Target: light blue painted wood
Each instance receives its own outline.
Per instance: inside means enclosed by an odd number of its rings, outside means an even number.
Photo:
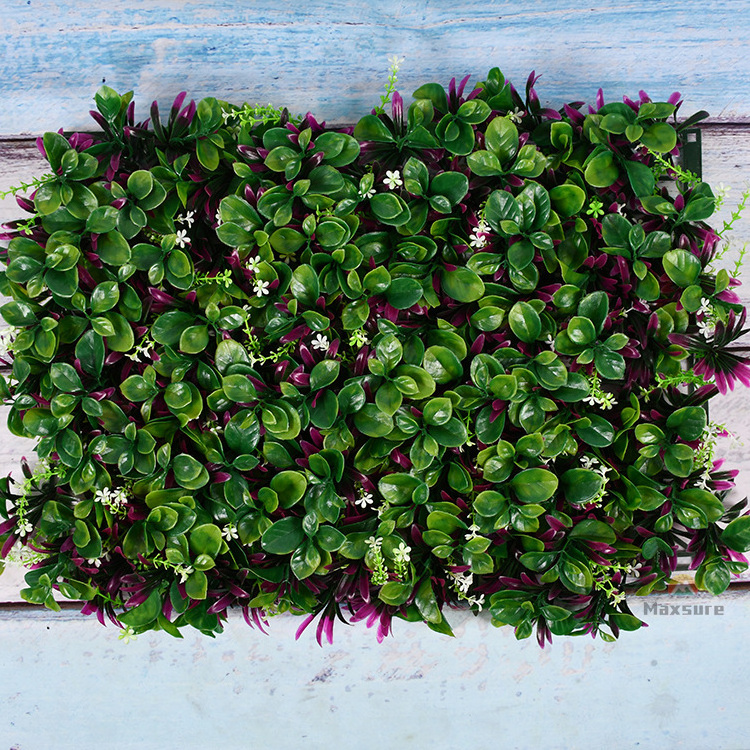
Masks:
[[[0,21],[6,53],[0,57],[0,134],[38,133],[47,129],[90,127],[86,113],[102,80],[120,91],[134,89],[143,119],[154,97],[167,104],[176,93],[187,88],[192,97],[215,96],[233,101],[287,105],[294,111],[308,111],[332,122],[353,122],[376,103],[387,73],[389,54],[406,55],[399,88],[407,95],[422,83],[471,73],[478,81],[496,64],[521,88],[532,68],[544,75],[537,86],[543,102],[556,106],[573,99],[592,101],[600,84],[610,100],[645,89],[655,98],[666,98],[675,88],[684,94],[686,114],[704,108],[721,121],[750,121],[750,5],[749,1],[671,0],[586,4],[572,0],[464,0],[457,2],[385,0],[363,3],[359,0],[282,0],[183,2],[117,0],[95,7],[81,0],[3,0]]]
[[[282,616],[273,621],[268,638],[232,618],[226,633],[214,640],[192,634],[178,642],[162,633],[144,635],[127,645],[117,640],[117,631],[71,613],[21,617],[0,613],[0,736],[3,746],[25,750],[100,750],[167,750],[272,748],[276,750],[354,750],[487,748],[548,750],[637,749],[738,750],[748,747],[749,716],[747,711],[745,658],[750,607],[750,594],[706,600],[691,596],[648,597],[671,607],[722,602],[724,615],[651,615],[649,629],[623,635],[615,645],[584,638],[561,640],[541,651],[533,640],[516,642],[511,631],[493,629],[484,616],[451,614],[459,638],[440,636],[419,625],[396,622],[395,636],[378,645],[371,630],[337,626],[333,647],[318,648],[311,632],[294,642],[297,618]],[[644,600],[630,601],[634,611],[641,614]]]

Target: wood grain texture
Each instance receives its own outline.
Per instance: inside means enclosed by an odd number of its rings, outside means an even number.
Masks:
[[[730,188],[724,206],[711,220],[713,226],[720,228],[737,206],[743,190],[750,187],[750,126],[716,124],[703,127],[703,178],[716,189],[722,184]],[[734,440],[724,440],[720,442],[718,455],[726,459],[725,468],[739,469],[736,485],[730,496],[730,501],[734,502],[750,495],[750,391],[740,386],[737,390],[711,400],[710,416],[713,421],[726,424],[735,436]],[[0,138],[0,192],[45,172],[48,165],[41,157],[32,139]],[[22,455],[33,457],[33,441],[11,435],[5,425],[4,412],[0,411],[0,475],[19,474],[19,462]],[[721,265],[733,268],[741,248],[750,241],[750,209],[727,236],[730,246]],[[0,577],[0,602],[18,601],[18,590],[23,586],[21,570],[10,570]],[[11,196],[0,202],[0,223],[21,217],[21,212]],[[738,290],[744,304],[750,306],[750,260],[741,269],[740,278],[744,283]],[[741,580],[750,580],[750,570],[741,576]]]
[[[257,0],[249,4],[226,0],[174,2],[165,0],[114,0],[95,9],[80,0],[3,0],[0,21],[6,53],[0,57],[0,134],[16,134],[88,127],[93,94],[103,81],[119,91],[135,90],[139,117],[145,118],[153,98],[166,104],[185,87],[195,99],[210,95],[232,101],[284,105],[296,112],[310,111],[330,122],[351,122],[371,110],[387,76],[389,54],[406,55],[399,86],[404,96],[431,79],[446,84],[451,77],[469,74],[479,81],[491,66],[499,66],[521,90],[531,70],[544,74],[537,87],[543,102],[556,107],[569,100],[592,101],[600,85],[610,101],[645,89],[657,100],[679,89],[685,96],[684,113],[706,108],[717,121],[750,121],[750,1],[676,0],[581,3],[577,0],[463,0],[460,4],[425,0],[376,0],[370,3],[353,0],[300,3],[295,0]]]

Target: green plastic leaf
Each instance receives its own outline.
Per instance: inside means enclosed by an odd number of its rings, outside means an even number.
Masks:
[[[558,477],[547,469],[533,468],[521,471],[512,478],[510,484],[519,500],[524,503],[538,503],[546,501],[553,496],[558,487]]]
[[[614,159],[613,153],[609,151],[605,151],[595,156],[589,161],[584,173],[585,180],[590,185],[597,188],[606,188],[613,184],[617,179],[619,175],[619,171]]]
[[[662,259],[665,271],[671,280],[679,287],[687,287],[696,283],[701,272],[702,268],[700,261],[692,252],[680,248],[671,250],[664,255]]]
[[[675,130],[670,124],[663,122],[656,122],[645,129],[640,139],[642,144],[648,148],[659,153],[666,153],[672,151],[675,147],[677,140],[677,135]]]
[[[465,267],[458,267],[451,271],[447,271],[442,274],[441,283],[441,288],[449,297],[460,302],[466,303],[473,302],[483,297],[485,292],[485,285],[479,276],[473,271]]]
[[[586,201],[586,193],[580,186],[571,183],[567,183],[554,187],[548,192],[556,212],[563,218],[568,218],[580,212]]]
[[[561,478],[562,489],[568,502],[578,505],[582,505],[593,501],[598,495],[603,486],[603,478],[599,473],[583,468],[575,468],[564,472]]]
[[[511,329],[515,336],[522,341],[528,343],[535,342],[540,335],[542,330],[541,320],[536,310],[528,303],[519,301],[514,304],[509,313],[508,320]]]
[[[305,538],[301,519],[296,517],[288,517],[275,522],[262,536],[261,543],[264,550],[272,554],[283,555],[287,555],[293,552],[301,545]]]
[[[175,479],[182,487],[193,490],[205,486],[209,480],[209,476],[207,471],[204,466],[191,456],[187,454],[179,454],[173,458],[173,467]]]
[[[423,289],[421,283],[415,279],[406,277],[400,277],[392,280],[386,292],[386,299],[391,306],[399,310],[408,309],[417,303],[423,297]]]
[[[312,370],[310,376],[310,385],[311,391],[315,392],[333,383],[338,377],[341,363],[337,360],[323,360],[315,365]]]
[[[721,540],[728,548],[738,552],[745,552],[750,551],[750,516],[740,516],[730,522],[727,526],[721,533]]]

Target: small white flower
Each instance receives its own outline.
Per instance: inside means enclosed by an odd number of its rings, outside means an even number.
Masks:
[[[179,566],[175,571],[180,575],[180,579],[179,583],[185,583],[190,575],[194,572],[193,566]]]
[[[318,334],[315,338],[312,343],[312,348],[323,351],[327,351],[330,344],[328,338],[322,334]]]
[[[105,504],[109,501],[109,491],[106,489],[100,489],[96,491],[94,497],[94,502],[99,502]]]
[[[221,213],[220,209],[217,209],[215,216],[215,220],[217,224],[221,224],[222,220],[221,217]]]
[[[397,55],[393,55],[387,58],[390,65],[394,68],[398,69],[398,68],[404,61],[406,57],[398,57]]]
[[[33,531],[33,525],[28,521],[24,520],[18,528],[18,537],[25,537]]]
[[[12,352],[12,347],[15,337],[20,330],[19,328],[13,327],[4,328],[0,333],[0,357],[6,358],[9,353]]]
[[[397,548],[393,551],[394,559],[398,562],[409,562],[411,549],[406,543],[402,541]]]
[[[383,180],[384,184],[390,189],[392,190],[403,185],[399,170],[392,171],[388,170],[386,172],[386,176]]]
[[[234,525],[230,523],[222,529],[222,537],[228,542],[234,539],[238,539],[238,534],[237,530]]]
[[[513,110],[508,112],[507,115],[508,119],[515,124],[521,124],[522,116],[526,113],[518,107]]]
[[[366,543],[370,549],[380,548],[382,544],[383,539],[374,536],[370,536],[366,541]]]
[[[118,638],[127,644],[131,641],[135,640],[137,637],[133,628],[128,626],[122,630]]]
[[[146,358],[151,359],[151,346],[149,342],[145,342],[136,346],[133,352],[126,354],[126,357],[135,362],[145,361]],[[141,357],[145,358],[141,361]]]
[[[188,227],[192,227],[194,220],[194,211],[188,211],[187,214],[179,216],[177,219],[177,223],[185,223]]]
[[[700,333],[705,340],[710,340],[714,337],[715,331],[714,326],[704,321],[699,321],[697,325]]]
[[[454,585],[459,592],[465,594],[471,586],[473,582],[473,574],[469,571],[461,573],[457,573],[450,571],[448,575],[452,578]]]
[[[270,293],[269,290],[270,282],[262,280],[256,280],[254,290],[258,297],[261,297]]]
[[[490,227],[482,217],[477,226],[472,231],[470,238],[470,246],[476,249],[481,249],[487,245],[487,235],[490,231]]]
[[[178,247],[183,248],[190,243],[190,239],[187,234],[187,230],[179,230],[176,234],[175,242]]]
[[[479,526],[473,523],[468,529],[469,533],[466,534],[465,537],[466,540],[470,540],[478,536]]]
[[[256,256],[246,259],[246,269],[251,273],[256,273],[260,265],[261,259]]]
[[[580,460],[583,468],[595,471],[599,471],[601,465],[598,459],[587,455],[583,455]]]
[[[121,507],[125,505],[127,501],[127,494],[124,489],[120,489],[115,491],[110,491],[110,503],[114,506]]]
[[[91,566],[98,568],[101,566],[101,559],[99,558],[87,558],[86,562]]]
[[[365,332],[361,329],[357,329],[351,334],[349,342],[352,347],[360,348],[370,342]]]
[[[611,596],[611,600],[614,605],[618,604],[625,599],[625,593],[620,591]]]
[[[478,611],[481,612],[485,601],[485,595],[483,594],[478,597],[467,597],[466,599],[467,603],[471,605],[475,605],[478,607]]]
[[[373,504],[374,500],[373,496],[371,493],[363,491],[360,495],[354,502],[354,504],[364,509]]]
[[[372,188],[366,192],[359,191],[359,194],[360,198],[365,199],[369,199],[375,196],[376,195],[376,191],[374,187]]]

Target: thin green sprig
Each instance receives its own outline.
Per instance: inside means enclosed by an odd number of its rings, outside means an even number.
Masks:
[[[381,97],[381,103],[375,109],[375,114],[384,114],[386,106],[390,104],[392,95],[396,90],[396,86],[398,81],[398,72],[404,59],[394,55],[389,58],[390,67],[388,80],[385,85],[385,92]]]

